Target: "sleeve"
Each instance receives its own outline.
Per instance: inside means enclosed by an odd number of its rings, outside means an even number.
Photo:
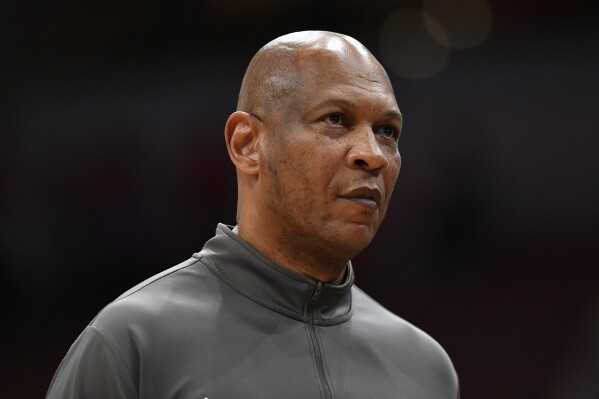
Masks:
[[[138,398],[138,394],[130,372],[122,358],[102,333],[94,327],[88,326],[81,334],[72,346],[56,372],[46,395],[46,399],[123,399]]]

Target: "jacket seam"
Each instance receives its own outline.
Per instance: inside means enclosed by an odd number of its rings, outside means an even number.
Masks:
[[[181,270],[186,269],[196,264],[200,259],[195,258],[197,259],[189,264],[176,269],[177,266],[174,266],[175,269],[155,279],[149,278],[153,280],[147,282],[146,284],[140,283],[141,285],[136,290],[131,290],[136,287],[132,287],[130,292],[126,295],[122,294],[102,308],[96,315],[89,324],[90,327],[94,322],[105,309],[113,303],[115,303],[130,296],[147,287]],[[127,293],[129,290],[124,292]]]
[[[120,296],[112,302],[116,302],[120,300],[124,299],[153,284],[177,272],[188,268],[196,264],[202,258],[196,258],[196,260],[189,264],[180,268],[177,268],[168,273],[165,274],[161,276],[160,277],[150,281],[148,283],[141,286],[124,296]]]
[[[133,382],[133,378],[132,374],[123,358],[120,353],[104,334],[99,329],[94,326],[89,326],[85,329],[95,334],[100,341],[118,360],[125,372],[127,376],[127,381],[129,382],[130,388],[132,388],[135,393],[136,397],[139,397],[139,393],[136,386]]]

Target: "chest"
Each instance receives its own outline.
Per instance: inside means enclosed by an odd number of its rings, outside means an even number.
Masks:
[[[149,351],[140,368],[140,398],[217,399],[223,398],[266,399],[311,399],[416,398],[435,399],[437,395],[411,375],[413,365],[407,358],[405,365],[392,352],[399,350],[384,342],[372,342],[366,337],[360,336],[351,325],[324,327],[294,321],[267,328],[263,326],[242,329],[231,326],[223,326],[186,339]]]

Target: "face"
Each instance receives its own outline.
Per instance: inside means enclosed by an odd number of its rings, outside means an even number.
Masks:
[[[329,257],[352,257],[369,244],[385,215],[392,191],[400,169],[401,161],[397,143],[402,125],[401,116],[390,83],[379,65],[369,57],[354,53],[346,54],[327,53],[321,57],[309,57],[300,67],[304,82],[292,94],[281,111],[258,116],[263,122],[266,132],[262,147],[260,181],[266,194],[265,200],[271,225],[282,227],[279,235],[290,247],[308,249]]]

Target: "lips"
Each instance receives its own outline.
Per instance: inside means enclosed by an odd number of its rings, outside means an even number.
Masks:
[[[362,205],[369,208],[375,209],[379,207],[381,203],[382,195],[379,189],[375,187],[364,186],[345,191],[339,196],[340,198],[351,201],[359,205]]]

